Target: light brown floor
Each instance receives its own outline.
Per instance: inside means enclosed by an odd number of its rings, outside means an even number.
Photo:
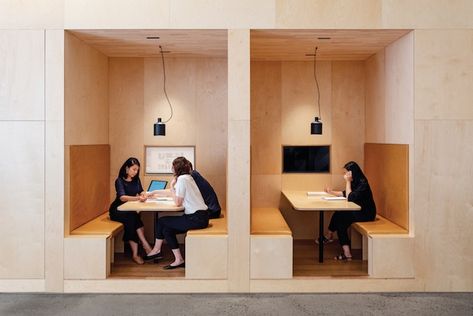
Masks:
[[[318,247],[313,240],[294,240],[293,255],[293,264],[294,268],[293,273],[294,277],[352,277],[367,276],[367,262],[361,260],[361,250],[353,250],[353,260],[348,262],[334,260],[333,257],[340,253],[339,246],[337,241],[325,245],[324,252],[324,263],[318,263]],[[115,261],[112,267],[110,278],[131,278],[135,279],[164,278],[185,278],[185,270],[181,268],[173,270],[163,270],[163,267],[173,261],[173,256],[170,250],[164,247],[163,250],[164,258],[158,262],[149,261],[142,265],[138,265],[132,261],[129,255],[119,254],[115,254]],[[181,251],[184,250],[182,246]]]
[[[351,261],[336,261],[333,258],[340,253],[340,247],[337,241],[324,245],[324,263],[318,263],[318,246],[314,240],[294,240],[293,249],[293,277],[308,277],[312,276],[316,277],[327,276],[337,277],[358,276],[367,276],[367,261],[362,261],[361,250],[352,250],[353,260]]]
[[[185,269],[181,268],[170,270],[163,270],[163,267],[173,262],[174,258],[171,251],[164,246],[162,250],[163,251],[164,259],[158,260],[158,262],[148,261],[143,265],[139,265],[133,262],[130,255],[117,253],[115,255],[115,261],[112,265],[111,273],[109,278],[131,278],[135,279],[162,278],[185,278]],[[183,252],[183,247],[181,247],[181,251]]]

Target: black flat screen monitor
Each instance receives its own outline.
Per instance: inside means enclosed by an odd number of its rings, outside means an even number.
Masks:
[[[322,146],[283,146],[283,173],[326,173],[330,172],[330,146],[326,145]]]

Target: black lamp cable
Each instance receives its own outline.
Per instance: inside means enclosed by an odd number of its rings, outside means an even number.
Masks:
[[[317,92],[317,101],[318,105],[319,119],[322,120],[321,114],[320,103],[320,93],[319,84],[317,79],[316,66],[316,59],[318,47],[315,47],[314,56],[314,60],[313,65],[314,63],[314,76]]]
[[[165,68],[164,53],[161,45],[159,45],[162,62],[163,70],[163,88],[166,99],[170,107],[171,114],[169,118],[162,123],[168,123],[166,122],[170,121],[173,116],[173,109],[171,103],[167,94],[166,87],[166,73]]]

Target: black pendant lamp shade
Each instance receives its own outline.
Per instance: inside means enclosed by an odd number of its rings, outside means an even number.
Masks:
[[[314,135],[321,135],[322,133],[322,122],[318,120],[320,119],[317,117],[314,118],[316,119],[312,122],[311,123],[311,134]]]
[[[154,125],[154,136],[165,136],[166,131],[166,127],[165,123],[162,122],[161,118],[158,118],[156,123]]]

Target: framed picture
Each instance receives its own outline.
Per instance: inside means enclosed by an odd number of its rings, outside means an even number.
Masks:
[[[191,162],[195,169],[195,146],[145,146],[145,174],[172,174],[172,163],[175,158],[182,156]]]

